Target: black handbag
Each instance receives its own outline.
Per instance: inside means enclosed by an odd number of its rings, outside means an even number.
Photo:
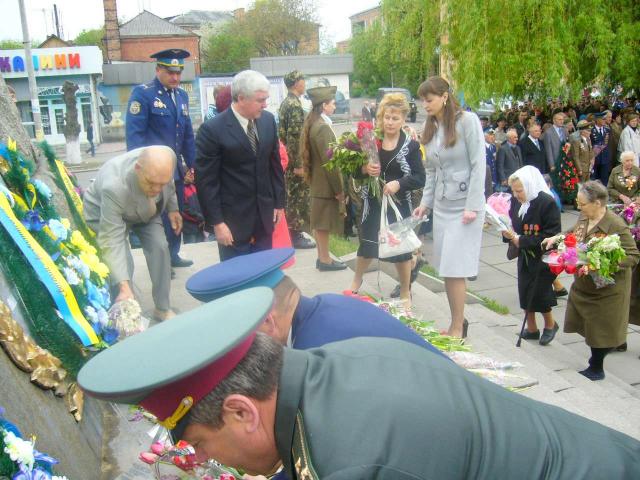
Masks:
[[[512,242],[509,242],[507,252],[507,258],[508,260],[512,260],[518,257],[519,255],[519,247],[515,246]]]

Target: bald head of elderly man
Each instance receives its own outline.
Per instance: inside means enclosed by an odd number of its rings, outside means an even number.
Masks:
[[[133,274],[133,262],[128,237],[131,230],[140,238],[152,282],[152,294],[155,307],[153,317],[160,322],[174,316],[170,306],[171,267],[168,246],[162,223],[161,214],[166,210],[175,233],[179,234],[182,228],[182,220],[178,208],[173,178],[177,155],[169,147],[156,145],[136,149],[111,159],[100,168],[94,181],[84,194],[84,218],[97,234],[97,241],[103,253],[105,262],[109,268],[112,293],[116,302],[134,297],[132,282]]]

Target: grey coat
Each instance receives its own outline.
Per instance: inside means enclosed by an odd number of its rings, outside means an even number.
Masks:
[[[465,199],[464,209],[474,211],[484,211],[485,202],[484,189],[486,170],[486,162],[484,137],[479,119],[475,114],[468,112],[461,112],[455,126],[457,139],[453,147],[444,148],[444,133],[441,128],[426,146],[426,182],[423,193],[421,204],[433,209],[435,199],[444,199],[452,201]]]
[[[547,161],[549,169],[556,167],[554,166],[559,154],[563,143],[560,138],[554,126],[550,126],[544,134],[543,141],[544,148]],[[563,126],[565,143],[569,136]]]
[[[111,159],[100,168],[94,181],[84,194],[84,215],[87,222],[97,227],[98,242],[110,271],[110,277],[113,284],[132,279],[128,267],[128,230],[133,225],[150,223],[155,220],[159,222],[160,215],[165,209],[170,212],[178,210],[174,182],[169,182],[157,198],[151,199],[144,194],[140,188],[134,167],[144,146]]]
[[[640,441],[557,407],[545,404],[507,390],[461,368],[445,358],[406,342],[394,339],[362,337],[329,344],[321,348],[304,351],[286,349],[278,389],[274,431],[277,449],[288,477],[294,480],[377,480],[550,479],[623,479],[640,478]]]
[[[523,166],[522,155],[520,148],[517,144],[512,148],[508,142],[505,142],[498,151],[497,154],[496,164],[497,168],[498,182],[508,181],[510,175]]]

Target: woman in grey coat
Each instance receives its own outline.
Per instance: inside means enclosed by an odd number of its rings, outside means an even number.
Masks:
[[[444,280],[452,318],[447,334],[465,338],[467,323],[464,318],[464,305],[466,293],[466,278],[477,276],[483,227],[485,201],[484,192],[486,165],[484,139],[479,119],[474,113],[462,112],[446,81],[439,77],[431,77],[420,85],[418,93],[422,99],[427,115],[422,141],[426,150],[426,182],[420,206],[413,213],[419,217],[433,211],[434,266]]]

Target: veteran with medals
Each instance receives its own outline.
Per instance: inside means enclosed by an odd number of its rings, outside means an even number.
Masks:
[[[87,394],[113,402],[139,404],[157,417],[160,423],[194,446],[198,462],[211,458],[254,475],[274,473],[281,465],[291,480],[327,479],[334,480],[380,479],[397,480],[519,478],[523,479],[608,478],[638,478],[640,474],[640,441],[566,411],[513,393],[455,365],[449,360],[410,343],[388,338],[356,338],[305,351],[288,349],[256,329],[272,307],[273,293],[269,288],[259,287],[231,294],[181,315],[176,321],[161,323],[96,355],[79,372],[78,383]]]
[[[193,169],[195,158],[195,142],[189,110],[189,100],[187,92],[179,87],[182,72],[184,68],[184,59],[190,56],[189,52],[181,49],[167,49],[151,55],[157,62],[155,79],[151,82],[134,88],[129,100],[126,121],[126,142],[128,151],[138,148],[153,145],[166,145],[176,153],[177,162],[174,174],[174,181],[177,200],[180,212],[183,208],[185,169]],[[172,267],[189,267],[193,262],[180,257],[181,235],[175,233],[166,214],[162,218],[169,248]]]

